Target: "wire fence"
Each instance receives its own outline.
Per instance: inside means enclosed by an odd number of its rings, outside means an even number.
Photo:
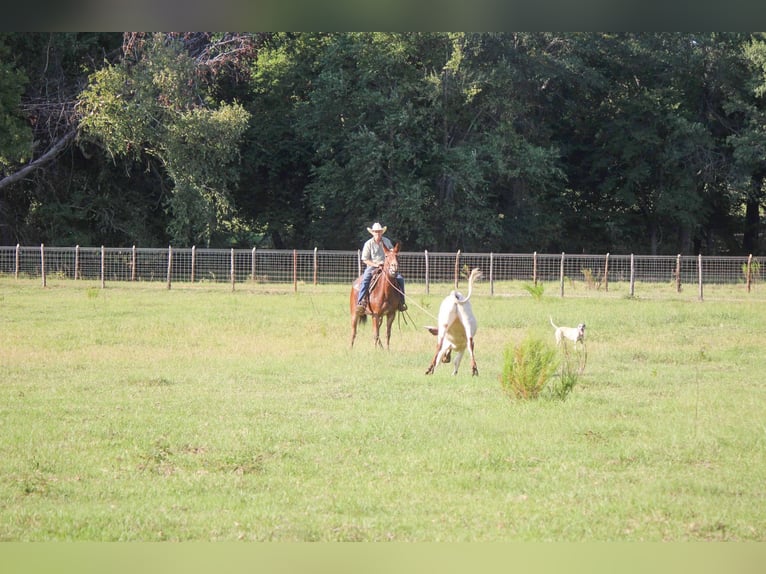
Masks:
[[[421,285],[427,294],[435,283],[458,286],[472,267],[480,267],[492,294],[534,293],[537,289],[555,290],[562,296],[569,294],[622,292],[635,297],[638,284],[644,296],[650,289],[679,293],[686,291],[703,300],[706,286],[724,286],[741,294],[751,294],[764,278],[762,259],[751,256],[680,256],[551,254],[473,253],[424,252],[400,252],[400,271],[409,285]],[[230,284],[232,289],[244,284],[265,284],[296,291],[303,285],[350,284],[361,272],[360,251],[241,249],[68,247],[24,246],[0,246],[0,276],[40,280],[45,287],[49,280],[98,281],[103,288],[107,282],[158,282],[170,289],[173,284]]]

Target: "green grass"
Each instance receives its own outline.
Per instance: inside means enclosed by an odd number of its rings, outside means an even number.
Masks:
[[[408,300],[414,324],[395,325],[389,352],[373,349],[370,324],[362,327],[353,350],[349,349],[348,291],[342,287],[301,287],[297,293],[263,292],[254,287],[198,286],[167,290],[155,284],[109,286],[104,291],[86,283],[56,282],[44,290],[35,281],[0,280],[0,541],[80,540],[105,541],[201,540],[354,541],[607,541],[766,540],[763,486],[766,482],[766,368],[763,364],[763,300],[712,301],[546,296],[490,297],[486,283],[477,285],[473,307],[480,323],[475,345],[480,377],[472,377],[466,360],[455,378],[446,364],[425,376],[436,341],[422,326],[431,323],[444,293],[411,288]],[[500,387],[504,348],[531,335],[554,342],[548,316],[561,325],[587,322],[588,366],[566,401],[513,401]]]

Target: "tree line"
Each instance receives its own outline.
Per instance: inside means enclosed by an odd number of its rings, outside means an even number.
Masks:
[[[367,237],[366,227],[379,220],[406,250],[683,253],[726,254],[755,253],[761,250],[766,166],[766,35],[755,33],[187,33],[0,33],[0,244],[186,246],[354,249]]]

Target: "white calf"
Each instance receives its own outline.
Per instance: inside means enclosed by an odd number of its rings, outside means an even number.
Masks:
[[[438,327],[426,326],[431,333],[437,336],[437,350],[429,367],[425,374],[432,374],[438,362],[449,362],[452,349],[456,351],[454,362],[453,375],[457,374],[459,366],[465,351],[468,347],[471,358],[472,375],[478,375],[474,352],[474,336],[477,330],[477,321],[473,313],[469,300],[472,294],[473,282],[481,276],[481,271],[475,267],[471,272],[469,279],[468,295],[465,297],[455,289],[441,302],[438,318]]]

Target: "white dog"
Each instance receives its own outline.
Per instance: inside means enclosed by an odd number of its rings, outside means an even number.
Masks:
[[[584,348],[585,342],[585,330],[586,326],[585,323],[581,323],[576,327],[559,327],[553,323],[552,317],[549,317],[551,324],[555,330],[556,345],[561,345],[564,340],[568,339],[572,341],[575,347],[579,341]]]
[[[477,330],[477,320],[473,313],[469,300],[472,294],[473,282],[481,276],[481,272],[478,268],[474,268],[469,277],[468,295],[465,297],[455,289],[441,302],[438,318],[438,327],[426,326],[431,333],[437,336],[437,350],[429,367],[425,374],[432,374],[438,362],[449,362],[452,349],[456,351],[453,370],[453,375],[457,374],[459,366],[465,351],[468,347],[471,358],[472,375],[478,375],[474,352],[474,337]]]

